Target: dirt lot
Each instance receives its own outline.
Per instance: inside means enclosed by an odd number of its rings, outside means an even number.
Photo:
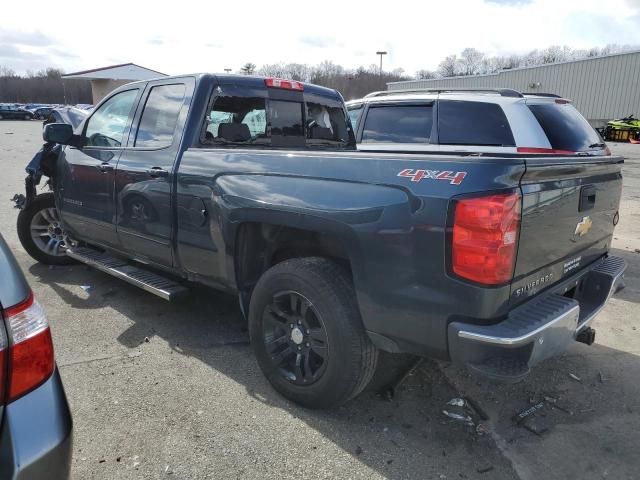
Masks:
[[[613,152],[627,156],[621,217],[614,243],[614,253],[628,259],[627,288],[609,303],[596,322],[598,337],[595,346],[574,345],[565,356],[542,363],[526,381],[514,386],[495,386],[476,379],[457,367],[426,361],[390,402],[375,390],[411,359],[387,358],[374,387],[346,406],[330,413],[304,410],[280,398],[264,380],[253,357],[236,299],[203,289],[196,290],[182,304],[171,304],[85,266],[51,268],[37,264],[21,249],[15,230],[16,212],[7,200],[23,188],[24,166],[40,145],[40,122],[0,121],[0,192],[0,230],[15,252],[39,300],[47,309],[52,326],[57,358],[75,421],[73,472],[75,479],[174,478],[276,478],[565,479],[638,478],[640,462],[640,330],[637,319],[640,312],[640,145],[611,144]],[[468,396],[489,417],[472,428],[445,417],[442,412],[450,398]],[[542,402],[543,408],[527,426],[514,424],[513,415]]]

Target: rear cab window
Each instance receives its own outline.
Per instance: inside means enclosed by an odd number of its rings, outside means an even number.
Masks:
[[[515,147],[515,142],[508,121],[500,105],[493,103],[471,101],[439,100],[438,107],[438,143],[444,145],[462,145],[508,147]]]
[[[356,143],[347,119],[346,111],[339,96],[333,97],[318,94],[305,88],[304,92],[265,87],[263,83],[250,88],[243,85],[222,85],[214,91],[205,118],[203,130],[200,140],[202,146],[256,146],[280,148],[353,148]]]
[[[580,152],[605,147],[602,139],[595,130],[573,105],[565,101],[555,102],[526,103],[528,107],[540,125],[547,137],[552,149],[571,152]]]
[[[433,103],[428,104],[396,104],[392,105],[376,104],[370,104],[364,123],[361,143],[429,143],[433,125]]]

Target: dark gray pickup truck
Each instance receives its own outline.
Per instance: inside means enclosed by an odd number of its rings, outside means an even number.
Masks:
[[[564,350],[572,341],[593,342],[592,319],[621,284],[625,261],[608,254],[620,203],[622,160],[604,148],[582,152],[546,152],[531,149],[511,154],[446,152],[437,154],[356,151],[354,133],[340,94],[327,88],[278,79],[202,74],[128,84],[111,93],[74,132],[67,124],[46,125],[40,170],[51,177],[52,193],[35,196],[31,186],[17,224],[23,245],[35,259],[48,263],[84,262],[169,300],[186,292],[191,281],[239,295],[258,363],[273,386],[285,396],[308,407],[331,407],[354,397],[366,386],[375,369],[378,351],[403,352],[460,362],[479,373],[502,380],[521,380],[535,363]],[[498,90],[487,95],[515,95]]]

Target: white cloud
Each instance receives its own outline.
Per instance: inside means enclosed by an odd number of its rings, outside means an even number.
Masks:
[[[242,64],[250,61],[259,65],[281,61],[314,64],[328,59],[349,68],[377,63],[376,50],[383,49],[389,52],[384,61],[385,69],[403,68],[410,73],[422,68],[433,69],[444,56],[471,46],[490,54],[520,53],[557,44],[583,48],[613,43],[640,43],[640,3],[636,0],[513,0],[433,2],[407,0],[395,8],[393,2],[379,3],[324,0],[313,2],[270,2],[250,0],[229,4],[191,0],[170,4],[111,0],[107,7],[76,0],[63,1],[65,12],[53,19],[49,2],[39,0],[28,2],[7,2],[3,7],[3,25],[12,25],[12,31],[0,30],[0,44],[6,52],[25,52],[23,57],[0,54],[0,65],[21,70],[57,66],[69,71],[86,69],[127,61],[172,74],[200,71],[221,71],[225,68],[239,69]]]

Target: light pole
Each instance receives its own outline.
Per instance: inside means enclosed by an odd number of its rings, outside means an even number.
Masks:
[[[380,56],[380,68],[379,72],[380,78],[382,75],[382,60],[383,56],[387,54],[389,52],[385,51],[377,51],[376,54]]]

